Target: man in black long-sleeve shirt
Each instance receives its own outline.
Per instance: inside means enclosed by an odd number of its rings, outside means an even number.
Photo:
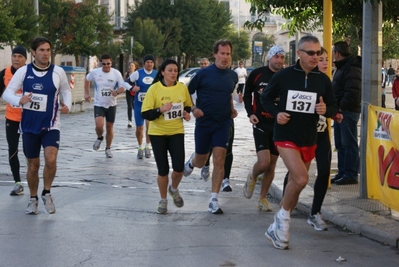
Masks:
[[[274,217],[274,221],[269,227],[265,235],[273,244],[276,249],[287,249],[289,245],[290,214],[297,204],[300,193],[308,181],[308,170],[312,159],[314,158],[317,140],[317,125],[320,115],[327,117],[333,117],[338,109],[335,103],[329,77],[322,73],[317,68],[319,57],[322,53],[319,40],[313,36],[304,36],[299,40],[297,54],[299,58],[296,65],[277,72],[270,81],[261,96],[262,107],[275,118],[274,135],[274,142],[289,172],[289,177],[284,196],[281,201],[281,207]],[[277,107],[275,103],[275,98],[279,99]]]

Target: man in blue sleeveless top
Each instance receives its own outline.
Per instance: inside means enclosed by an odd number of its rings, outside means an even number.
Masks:
[[[31,43],[31,54],[35,58],[33,62],[18,69],[11,80],[3,96],[4,100],[15,106],[22,105],[23,111],[20,125],[23,139],[23,149],[28,162],[27,179],[31,197],[28,206],[26,210],[26,214],[38,214],[38,199],[37,195],[39,180],[40,156],[41,146],[43,146],[45,163],[43,174],[44,188],[42,192],[41,198],[44,204],[44,211],[49,214],[55,213],[55,208],[50,191],[56,172],[56,162],[60,140],[60,113],[69,113],[71,106],[71,92],[65,71],[61,68],[50,63],[52,46],[50,40],[44,37],[39,36],[34,38]],[[23,88],[22,96],[15,93],[21,88]],[[63,101],[58,100],[61,92]]]
[[[155,58],[151,55],[145,55],[144,58],[144,68],[138,70],[132,73],[129,78],[132,83],[136,83],[132,90],[135,92],[134,105],[134,115],[136,127],[136,137],[139,145],[137,157],[139,159],[143,159],[143,155],[144,153],[146,158],[151,158],[151,153],[150,140],[148,134],[148,128],[149,122],[145,121],[141,114],[141,110],[143,101],[146,93],[148,89],[151,85],[153,81],[156,76],[157,72],[154,68],[155,64]],[[142,143],[143,137],[144,121],[146,122],[146,144],[144,148]]]

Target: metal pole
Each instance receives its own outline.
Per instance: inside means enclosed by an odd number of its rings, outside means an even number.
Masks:
[[[132,53],[133,49],[134,43],[134,38],[135,37],[131,36],[131,40],[129,41],[131,41],[130,46],[130,54],[132,61],[133,59],[133,51]]]
[[[360,149],[363,150],[367,147],[368,111],[368,105],[378,105],[379,94],[381,83],[381,68],[380,70],[382,59],[382,5],[377,3],[372,4],[368,1],[363,3],[363,29],[362,52],[362,95],[361,126]],[[360,156],[360,186],[359,188],[360,198],[367,198],[367,180],[366,155],[365,151],[361,151]]]
[[[38,0],[34,0],[34,10],[36,15],[39,15],[39,5]]]
[[[328,54],[328,59],[329,57],[330,62],[332,62],[332,0],[323,0],[323,47],[327,50]],[[327,74],[331,79],[331,74],[332,64],[328,64],[327,73]]]

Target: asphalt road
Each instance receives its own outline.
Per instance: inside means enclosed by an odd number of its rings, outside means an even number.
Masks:
[[[57,211],[52,215],[45,214],[41,202],[39,206],[39,214],[35,216],[24,214],[29,197],[27,190],[24,196],[16,197],[8,196],[12,186],[12,177],[8,167],[6,144],[2,149],[0,160],[0,266],[77,266],[81,267],[92,266],[189,266],[193,267],[214,266],[362,266],[398,266],[399,254],[397,249],[355,235],[329,224],[329,231],[317,232],[305,222],[307,215],[295,209],[292,215],[290,249],[286,251],[276,250],[265,237],[264,232],[272,221],[274,213],[261,213],[256,208],[259,185],[250,201],[242,196],[242,187],[247,173],[255,160],[255,154],[251,130],[242,105],[237,105],[239,115],[236,121],[236,137],[234,145],[234,163],[231,179],[233,192],[219,194],[219,201],[224,211],[224,215],[213,215],[206,212],[210,194],[210,183],[199,180],[200,172],[197,168],[191,176],[183,179],[180,188],[185,204],[181,209],[174,207],[169,197],[168,215],[157,215],[156,211],[159,195],[156,182],[156,166],[153,158],[141,160],[136,159],[137,145],[133,130],[127,128],[126,104],[124,99],[120,99],[115,126],[115,138],[112,146],[114,158],[106,159],[102,146],[98,152],[91,150],[95,138],[92,106],[86,104],[86,111],[62,116],[61,148],[59,152],[57,174],[52,191]],[[193,137],[194,120],[186,124],[186,158],[194,151]],[[26,166],[21,153],[21,174],[25,176]],[[278,200],[271,199],[273,209],[278,209]],[[0,141],[5,144],[5,134],[2,130]],[[0,117],[0,125],[4,125],[4,116]],[[336,261],[340,256],[346,260],[341,262]]]

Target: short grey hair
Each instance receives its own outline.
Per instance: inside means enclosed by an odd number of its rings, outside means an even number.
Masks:
[[[308,35],[301,37],[298,43],[298,49],[302,49],[303,48],[303,44],[306,43],[310,42],[315,43],[320,43],[319,39],[315,36],[311,35]]]

